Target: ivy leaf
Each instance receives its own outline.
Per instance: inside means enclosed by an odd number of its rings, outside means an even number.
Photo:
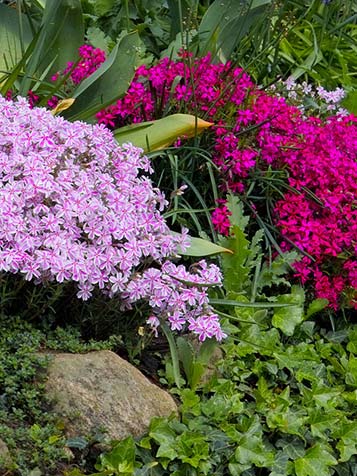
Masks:
[[[350,422],[352,423],[347,423],[340,426],[339,430],[333,435],[340,438],[340,440],[336,446],[340,453],[340,461],[344,462],[348,461],[351,457],[353,455],[357,454],[357,422]]]
[[[339,397],[343,391],[343,387],[334,386],[336,387],[334,388],[327,386],[320,383],[315,383],[312,387],[312,397],[316,403],[320,407],[329,407],[331,408],[339,404]]]
[[[280,329],[285,334],[289,336],[293,335],[296,326],[302,322],[304,318],[304,311],[303,307],[305,296],[303,288],[297,286],[293,286],[290,294],[278,295],[276,302],[280,303],[293,304],[292,306],[279,308],[275,310],[272,321],[273,326]]]
[[[253,436],[249,436],[245,435],[241,440],[238,447],[235,452],[235,458],[239,464],[245,465],[249,465],[253,464],[259,467],[263,467],[271,465],[274,459],[273,453],[269,451],[265,448],[261,437]]]
[[[282,453],[292,460],[303,457],[305,453],[305,449],[304,444],[300,438],[295,438],[287,440],[287,438],[282,438],[277,441],[276,444],[277,447],[280,448]]]
[[[281,405],[275,409],[269,412],[267,416],[267,424],[269,428],[274,429],[279,429],[283,433],[296,435],[303,436],[304,430],[304,425],[307,419],[306,415],[306,411],[304,409],[292,411],[289,410],[283,411]]]
[[[266,449],[263,440],[263,431],[259,419],[256,414],[255,417],[247,419],[243,421],[241,430],[243,435],[238,442],[238,446],[235,452],[235,456],[236,462],[240,465],[248,465],[247,467],[253,464],[258,467],[271,466],[274,460],[273,453]]]
[[[311,414],[309,418],[309,422],[311,430],[312,435],[319,438],[323,439],[327,438],[326,432],[330,430],[338,424],[341,419],[341,412],[338,411],[326,412],[326,409],[322,409],[317,412],[315,408],[311,408],[310,411]]]
[[[347,365],[347,370],[346,374],[345,379],[346,384],[351,385],[349,386],[357,387],[357,361],[355,357],[351,355]]]
[[[158,457],[165,458],[169,460],[173,460],[177,457],[176,446],[176,436],[175,432],[171,429],[168,423],[164,419],[158,418],[154,418],[151,423],[150,427],[149,436],[153,439],[160,445],[156,455]]]
[[[121,441],[117,443],[114,447],[109,453],[105,453],[100,456],[100,464],[97,469],[103,470],[114,471],[118,474],[122,474],[124,476],[128,476],[133,473],[134,469],[135,459],[135,444],[134,439],[130,436]]]
[[[318,444],[308,450],[303,457],[297,459],[294,464],[295,466],[296,476],[330,476],[331,474],[329,467],[337,464],[337,461],[331,453],[323,446]]]
[[[289,455],[283,450],[284,451],[280,451],[276,454],[274,463],[272,467],[272,470],[269,476],[287,476],[288,472],[287,466],[289,461]]]
[[[349,341],[348,345],[347,346],[347,350],[352,353],[357,354],[357,328],[351,328],[348,333]]]
[[[184,463],[186,463],[195,468],[199,467],[200,463],[208,459],[209,453],[209,446],[206,441],[204,436],[198,433],[194,432],[186,431],[180,435],[177,439],[177,443],[176,445],[178,453],[178,458]]]

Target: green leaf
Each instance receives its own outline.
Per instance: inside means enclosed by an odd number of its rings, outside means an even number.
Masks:
[[[272,323],[275,327],[279,328],[285,334],[290,336],[293,335],[296,326],[302,322],[304,317],[304,312],[303,305],[304,307],[305,294],[303,288],[297,286],[293,286],[290,294],[278,295],[276,302],[281,303],[291,304],[292,306],[288,308],[281,308],[275,311],[273,316]]]
[[[21,59],[24,50],[27,48],[31,41],[32,36],[30,26],[26,16],[22,14],[23,33],[23,37],[20,36],[19,17],[18,12],[14,9],[0,3],[0,79],[4,72],[12,69]]]
[[[179,255],[185,256],[200,257],[209,256],[221,253],[226,253],[233,254],[233,251],[227,248],[225,248],[209,241],[201,238],[195,237],[190,237],[190,246],[184,251],[179,251]],[[177,233],[173,232],[173,234],[178,235]]]
[[[211,52],[214,58],[224,62],[228,60],[232,53],[244,36],[261,15],[265,14],[266,8],[271,2],[271,0],[256,0],[247,5],[247,2],[239,2],[235,0],[216,0],[210,6],[203,17],[198,31],[200,50],[201,55]]]
[[[134,470],[136,449],[134,439],[130,436],[118,442],[110,452],[102,454],[100,457],[100,464],[98,469],[102,470],[115,471],[115,473],[124,476],[131,476]]]
[[[333,455],[323,446],[318,444],[308,450],[303,457],[297,459],[294,464],[296,473],[296,476],[330,476],[331,473],[329,468],[337,464],[337,462]]]
[[[89,27],[86,33],[87,39],[90,44],[96,48],[99,48],[104,51],[108,54],[110,47],[111,44],[113,43],[110,37],[106,36],[105,34],[100,28],[96,27]]]
[[[227,201],[226,205],[231,214],[229,218],[230,222],[232,226],[236,226],[241,229],[243,233],[249,222],[249,216],[244,215],[244,207],[242,201],[237,196],[232,194],[227,194]]]
[[[351,113],[357,115],[357,90],[354,90],[349,92],[342,102],[341,105],[345,108]]]
[[[40,468],[37,467],[33,469],[28,473],[28,476],[43,476],[43,473]]]
[[[208,363],[218,346],[217,340],[213,338],[211,339],[207,339],[202,343],[200,344],[198,352],[197,357],[198,360],[205,365],[208,364]]]
[[[306,318],[308,318],[324,309],[329,303],[330,302],[326,299],[319,298],[312,301],[309,306],[306,313]]]
[[[299,260],[300,256],[298,252],[294,251],[290,251],[278,256],[270,263],[264,263],[262,270],[259,277],[259,289],[261,290],[263,287],[283,284],[290,287],[290,283],[285,276],[291,271],[293,263]]]
[[[268,302],[269,301],[263,302],[256,302],[252,303],[248,302],[243,302],[238,300],[222,299],[217,299],[213,298],[209,300],[212,305],[232,306],[246,308],[266,309],[273,308],[286,308],[293,307],[295,304],[284,303]]]
[[[194,137],[213,125],[213,124],[205,121],[199,118],[189,114],[174,114],[155,121],[151,121],[127,126],[114,131],[115,137],[119,144],[129,142],[141,148],[146,152],[154,151],[167,148],[175,142],[178,138],[183,137],[187,138]]]
[[[89,77],[84,80],[76,89],[72,95],[76,100],[74,104],[64,116],[72,120],[94,120],[95,113],[111,104],[125,93],[132,79],[137,63],[137,51],[140,41],[138,33],[134,32],[123,36],[118,42],[105,62]]]
[[[178,337],[176,341],[179,358],[183,366],[188,383],[191,389],[195,389],[199,383],[205,371],[210,358],[212,357],[214,351],[217,347],[217,341],[214,339],[206,339],[203,343],[195,344],[199,347],[196,351],[193,344],[186,337]]]
[[[42,20],[40,34],[34,52],[28,62],[26,69],[26,76],[21,83],[20,93],[25,95],[32,86],[33,77],[39,77],[51,64],[51,71],[56,72],[65,68],[68,62],[73,60],[78,57],[78,47],[84,43],[84,25],[81,4],[80,0],[47,0]]]
[[[347,350],[352,353],[357,354],[357,328],[353,327],[349,329],[348,334],[349,341],[347,345]]]
[[[345,380],[346,384],[351,385],[349,386],[357,387],[357,360],[355,356],[351,355],[347,366],[347,371],[345,376]]]
[[[231,229],[231,237],[221,239],[220,245],[233,251],[233,255],[222,255],[222,269],[224,277],[224,285],[226,290],[238,293],[249,287],[250,282],[249,272],[251,271],[245,265],[246,261],[250,254],[249,247],[249,243],[244,232],[237,226],[233,226]]]
[[[171,357],[173,368],[173,372],[176,386],[179,388],[181,387],[180,378],[180,374],[179,359],[177,347],[174,336],[172,332],[167,323],[162,320],[160,321],[161,328],[167,339],[169,345]]]
[[[352,422],[341,425],[335,433],[334,431],[334,436],[340,439],[336,446],[340,453],[340,461],[344,462],[348,461],[353,455],[357,454],[357,422]]]
[[[195,362],[195,359],[193,345],[185,338],[181,336],[177,338],[176,342],[178,353],[179,358],[183,366],[184,371],[188,382],[191,388],[193,388],[192,382],[193,374],[193,370]]]
[[[113,7],[115,4],[115,0],[89,0],[89,3],[93,5],[94,9],[94,12],[96,16],[102,16],[109,12]]]
[[[322,52],[319,48],[317,51],[313,50],[301,64],[292,72],[291,76],[296,80],[301,76],[308,71],[311,71],[314,65],[320,62],[323,58]]]

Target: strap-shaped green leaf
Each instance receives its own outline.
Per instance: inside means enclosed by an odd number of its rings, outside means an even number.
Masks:
[[[114,133],[117,141],[121,144],[128,142],[132,143],[138,147],[142,148],[145,152],[154,151],[166,148],[173,144],[180,136],[186,138],[193,137],[214,124],[205,121],[192,115],[186,114],[174,114],[158,120],[135,124],[118,129]]]

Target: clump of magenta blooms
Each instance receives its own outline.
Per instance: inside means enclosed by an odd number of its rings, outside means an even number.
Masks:
[[[280,245],[283,250],[289,250],[293,243],[305,253],[303,259],[295,264],[296,278],[314,287],[316,297],[328,299],[331,308],[337,309],[341,305],[357,306],[357,210],[356,206],[357,188],[357,118],[343,110],[335,116],[321,118],[305,115],[303,110],[280,95],[259,89],[244,71],[230,64],[212,64],[209,55],[196,59],[183,52],[182,58],[176,61],[165,58],[153,67],[140,66],[124,98],[97,115],[98,122],[113,127],[158,118],[164,110],[172,113],[182,110],[214,122],[212,149],[213,159],[219,168],[224,179],[225,189],[237,193],[245,193],[255,172],[263,174],[270,169],[283,171],[289,189],[283,188],[275,205],[273,219],[282,236]],[[229,230],[229,212],[223,200],[213,213],[212,220],[219,233],[227,234]],[[344,91],[327,92],[321,88],[314,92],[314,97],[326,103],[325,111],[336,110]],[[309,85],[302,85],[303,93],[309,95]]]
[[[98,48],[94,48],[94,47],[90,45],[85,44],[78,48],[79,57],[79,61],[76,65],[72,62],[68,62],[67,66],[61,74],[65,75],[70,72],[70,78],[73,84],[77,85],[96,71],[106,59],[106,55],[104,51]],[[56,75],[52,80],[57,80]]]
[[[218,317],[209,305],[206,286],[221,285],[221,274],[217,266],[200,261],[191,273],[171,260],[177,256],[178,250],[187,248],[189,241],[186,230],[176,236],[171,233],[161,213],[167,203],[161,192],[154,187],[147,175],[151,170],[150,163],[141,150],[129,144],[119,147],[111,132],[102,125],[89,125],[82,122],[69,122],[60,117],[56,117],[44,108],[31,107],[27,100],[20,97],[16,102],[0,97],[0,201],[2,213],[0,220],[0,270],[9,273],[21,273],[26,280],[34,280],[39,283],[56,282],[60,283],[75,282],[78,288],[77,296],[84,300],[89,299],[95,286],[111,297],[120,299],[124,308],[129,308],[138,301],[146,301],[153,311],[147,322],[156,330],[162,318],[167,321],[173,330],[190,329],[202,341],[212,337],[220,340],[225,336],[221,329]]]
[[[65,85],[68,94],[76,85],[77,86],[85,79],[94,73],[106,59],[106,55],[104,51],[87,44],[84,44],[78,48],[79,59],[77,63],[72,62],[68,62],[66,68],[62,71],[55,73],[51,79],[54,83],[58,78],[70,75]],[[50,108],[55,108],[59,100],[58,96],[54,96],[48,101],[47,106]]]
[[[66,68],[62,71],[60,71],[52,75],[51,79],[54,83],[59,79],[69,75],[65,85],[67,95],[71,92],[74,87],[79,85],[82,81],[88,77],[96,71],[106,59],[106,55],[104,51],[87,44],[85,44],[78,48],[79,59],[77,63],[72,62],[68,62]],[[32,108],[37,104],[40,99],[40,95],[30,90],[27,92],[27,99]],[[47,105],[48,108],[52,109],[56,107],[59,101],[59,96],[53,96],[48,100]],[[14,98],[13,90],[9,90],[5,97],[10,100]]]

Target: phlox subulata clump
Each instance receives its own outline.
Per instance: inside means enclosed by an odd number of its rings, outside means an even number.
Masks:
[[[119,147],[111,132],[101,125],[94,126],[77,121],[72,123],[53,115],[44,108],[31,107],[23,97],[13,102],[0,97],[0,271],[11,273],[20,273],[28,280],[64,283],[75,282],[78,288],[77,297],[88,300],[96,286],[111,297],[120,299],[124,308],[141,301],[147,302],[153,311],[148,322],[156,329],[160,319],[166,319],[173,330],[188,328],[202,340],[213,337],[219,340],[224,336],[217,316],[209,305],[206,285],[221,284],[220,269],[201,260],[194,272],[188,272],[185,267],[172,262],[179,248],[184,249],[190,243],[186,231],[174,236],[170,231],[161,213],[166,204],[165,198],[147,177],[151,170],[150,163],[141,150],[129,144]]]

